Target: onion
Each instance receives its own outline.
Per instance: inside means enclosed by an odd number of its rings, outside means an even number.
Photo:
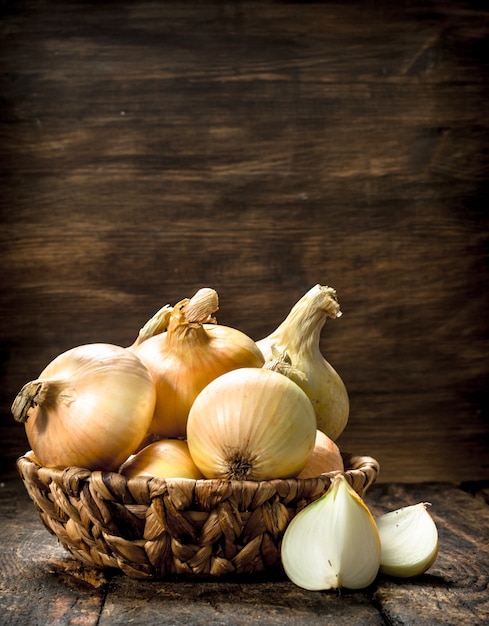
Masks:
[[[200,391],[209,383],[222,374],[240,367],[254,367],[261,368],[264,362],[263,356],[253,340],[237,329],[211,323],[213,314],[218,308],[217,293],[211,289],[200,289],[191,300],[184,299],[174,307],[169,316],[167,331],[148,338],[131,347],[147,366],[154,379],[157,393],[156,411],[149,431],[165,438],[185,438],[189,410]]]
[[[317,429],[316,436],[315,446],[307,464],[302,471],[298,474],[297,478],[313,478],[325,473],[336,471],[344,471],[344,462],[337,444],[321,431]]]
[[[376,521],[381,541],[381,549],[380,572],[386,574],[401,578],[407,578],[417,576],[428,570],[434,563],[438,554],[439,543],[437,526],[427,509],[429,503],[422,502],[417,504],[400,508],[377,517]]]
[[[313,408],[305,393],[291,380],[279,373],[260,368],[242,368],[225,374],[212,381],[197,397],[189,413],[187,428],[187,440],[191,456],[205,477],[256,481],[295,476],[306,464],[314,447],[316,432],[316,420]]]
[[[300,587],[309,590],[326,590],[344,587],[350,589],[363,589],[373,582],[379,571],[381,547],[379,535],[375,521],[371,513],[361,498],[352,488],[343,474],[339,473],[333,477],[328,491],[317,500],[304,508],[294,517],[285,531],[281,547],[281,558],[284,570],[290,580]]]
[[[314,406],[317,418],[317,427],[335,441],[345,428],[349,417],[349,399],[345,385],[336,370],[326,361],[320,350],[320,334],[327,318],[336,318],[342,316],[336,296],[336,291],[330,287],[315,285],[294,305],[289,314],[274,332],[257,343],[263,354],[266,362],[265,367],[279,371],[293,379],[306,393]]]
[[[12,404],[12,413],[17,421],[24,422],[27,438],[35,456],[43,466],[63,468],[70,466],[79,466],[94,470],[115,471],[126,458],[136,450],[143,440],[153,416],[156,394],[152,379],[146,367],[136,355],[123,347],[100,343],[75,347],[59,355],[42,371],[38,379],[25,384]]]
[[[174,439],[166,439],[156,441],[148,445],[125,462],[120,469],[119,472],[128,478],[139,476],[145,477],[152,476],[162,478],[185,478],[197,480],[204,477],[195,465],[190,455],[186,441]]]

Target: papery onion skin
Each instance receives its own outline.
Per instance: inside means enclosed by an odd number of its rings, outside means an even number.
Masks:
[[[202,474],[194,463],[190,455],[186,441],[175,439],[165,439],[153,442],[141,450],[135,455],[126,461],[119,470],[121,474],[128,478],[132,478],[137,476],[146,477],[156,477],[165,479],[170,478],[183,478],[196,480],[204,478]]]
[[[302,588],[309,590],[328,590],[342,587],[350,589],[362,589],[367,587],[376,579],[380,562],[380,539],[374,519],[363,501],[348,483],[343,474],[335,474],[327,492],[317,500],[303,509],[294,517],[285,531],[281,546],[281,560],[286,574],[292,582]]]
[[[296,476],[306,464],[314,447],[316,431],[316,419],[311,403],[303,391],[291,380],[279,373],[259,368],[241,368],[225,374],[212,381],[197,397],[190,411],[187,426],[187,442],[193,459],[206,478],[214,478],[257,481]]]
[[[205,386],[223,373],[242,367],[254,367],[261,368],[264,362],[263,356],[253,340],[241,331],[224,325],[187,323],[183,322],[166,332],[147,339],[133,350],[145,362],[153,377],[157,392],[156,408],[150,431],[166,438],[185,437],[188,413],[196,397]]]
[[[435,562],[438,554],[438,533],[436,524],[427,510],[428,503],[420,503],[389,512],[376,518],[377,525],[382,545],[380,568],[381,573],[400,578],[408,578],[420,575],[427,571]]]
[[[146,367],[138,357],[124,348],[115,345],[99,343],[75,347],[57,356],[41,373],[38,379],[25,385],[19,393],[12,407],[12,412],[18,421],[25,421],[26,434],[34,455],[42,465],[53,468],[82,467],[92,470],[116,471],[123,461],[134,452],[143,440],[153,416],[156,398],[156,393],[152,379]]]
[[[337,471],[344,471],[344,462],[339,449],[336,443],[320,430],[317,430],[315,444],[311,457],[306,465],[297,476],[297,478],[313,478],[325,473]]]
[[[349,396],[345,385],[339,374],[324,357],[320,349],[320,335],[327,318],[336,318],[342,315],[336,296],[336,291],[332,288],[318,284],[313,287],[294,305],[285,319],[270,335],[256,342],[263,354],[266,362],[265,367],[279,371],[289,376],[304,390],[310,399],[316,412],[318,428],[335,441],[342,433],[348,422],[350,407]]]

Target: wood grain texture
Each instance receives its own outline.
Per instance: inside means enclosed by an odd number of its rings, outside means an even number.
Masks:
[[[378,458],[383,481],[465,480],[489,477],[489,432],[486,400],[489,308],[487,295],[488,103],[487,60],[489,13],[482,2],[301,2],[31,2],[23,0],[2,4],[0,137],[1,407],[2,474],[12,474],[14,459],[27,449],[23,428],[13,423],[8,409],[17,391],[61,351],[78,344],[99,341],[129,345],[144,322],[161,305],[178,301],[206,284],[220,293],[219,322],[239,327],[257,340],[275,328],[298,298],[317,282],[336,287],[344,314],[340,320],[327,323],[322,337],[322,351],[343,377],[351,397],[351,421],[339,443],[344,449]]]

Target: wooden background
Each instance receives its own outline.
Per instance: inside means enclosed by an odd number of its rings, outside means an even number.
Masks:
[[[458,481],[489,478],[489,429],[486,399],[488,340],[488,105],[489,12],[484,2],[443,1],[255,2],[80,2],[5,0],[1,6],[0,207],[1,337],[0,434],[3,477],[13,473],[15,458],[27,449],[23,427],[14,423],[9,407],[18,390],[61,351],[82,343],[101,341],[129,345],[142,324],[162,305],[189,296],[202,286],[214,286],[220,296],[219,322],[238,327],[258,340],[274,329],[301,295],[317,282],[336,287],[344,316],[326,324],[322,337],[322,351],[344,379],[351,397],[351,418],[339,446],[380,460],[382,481]]]

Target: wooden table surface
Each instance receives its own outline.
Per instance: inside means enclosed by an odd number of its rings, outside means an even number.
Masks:
[[[0,484],[0,514],[2,533],[0,552],[0,623],[12,626],[55,625],[111,626],[132,624],[161,626],[178,624],[205,625],[275,624],[280,626],[305,624],[392,625],[481,625],[489,623],[489,485],[478,483],[458,485],[448,483],[394,484],[373,485],[364,499],[375,515],[406,505],[423,501],[431,503],[431,512],[439,531],[440,547],[438,559],[427,573],[417,578],[405,580],[379,576],[371,587],[363,591],[313,592],[299,588],[285,578],[255,577],[198,581],[180,580],[150,582],[131,579],[122,574],[85,569],[74,560],[44,528],[19,479]]]

